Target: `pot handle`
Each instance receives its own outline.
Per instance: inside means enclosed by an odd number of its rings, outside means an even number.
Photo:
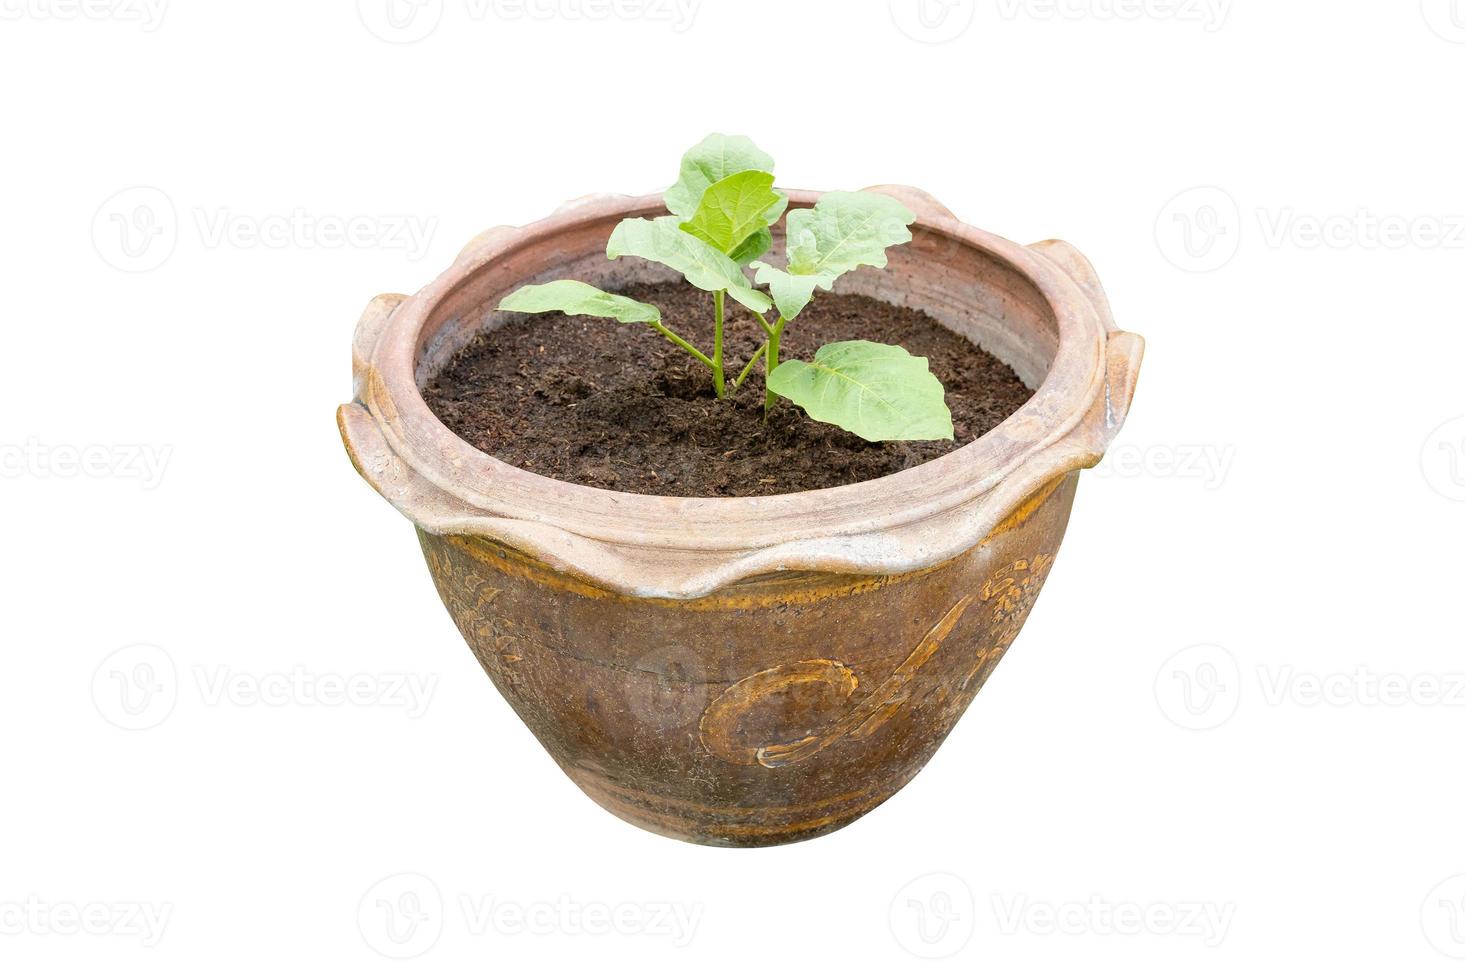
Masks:
[[[1092,305],[1106,332],[1105,396],[1099,416],[1086,425],[1088,448],[1101,458],[1123,425],[1132,402],[1146,343],[1142,336],[1117,328],[1111,308],[1093,265],[1077,248],[1062,240],[1046,240],[1027,247],[1057,265],[1081,290]]]
[[[363,402],[368,373],[376,345],[392,314],[407,297],[400,294],[382,294],[373,298],[362,313],[354,332],[352,342],[353,397],[358,401]]]
[[[339,406],[337,414],[338,428],[351,462],[363,479],[394,507],[418,525],[438,533],[450,533],[447,529],[466,518],[464,505],[412,470],[390,445],[378,420],[364,404],[354,401]]]
[[[398,294],[381,294],[369,302],[356,326],[352,342],[353,400],[338,407],[337,422],[341,437],[352,463],[368,484],[401,511],[420,523],[450,519],[461,511],[461,505],[428,481],[416,476],[390,445],[374,409],[368,407],[368,389],[375,371],[373,360],[379,340],[394,313],[408,297]]]

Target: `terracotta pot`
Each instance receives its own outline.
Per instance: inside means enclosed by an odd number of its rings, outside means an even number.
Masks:
[[[838,288],[918,308],[1006,360],[1037,393],[1023,408],[986,436],[938,460],[872,482],[802,493],[738,499],[665,498],[585,488],[521,471],[474,449],[432,416],[418,387],[480,329],[494,329],[499,299],[524,283],[573,276],[614,288],[623,280],[664,277],[667,270],[636,260],[606,261],[605,240],[622,217],[664,214],[660,196],[583,198],[533,226],[493,229],[474,240],[444,274],[414,297],[380,296],[369,305],[353,340],[355,398],[337,413],[346,448],[362,476],[416,525],[431,574],[449,612],[493,682],[570,778],[607,810],[647,830],[697,843],[744,846],[790,842],[831,832],[870,811],[908,782],[935,752],[1022,627],[1059,549],[1081,469],[1096,464],[1125,417],[1143,351],[1140,337],[1117,331],[1092,267],[1071,246],[1053,241],[1023,247],[967,226],[929,196],[910,188],[882,186],[919,214],[912,243],[889,251],[889,268],[847,274]],[[792,206],[811,206],[818,194],[793,191]]]

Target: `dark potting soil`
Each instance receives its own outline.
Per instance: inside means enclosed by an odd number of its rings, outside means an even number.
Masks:
[[[781,359],[810,359],[823,343],[860,339],[900,345],[925,358],[944,386],[954,422],[955,441],[869,443],[834,426],[814,421],[783,399],[764,422],[761,363],[736,391],[730,384],[764,337],[751,315],[728,299],[725,338],[729,391],[724,400],[714,398],[710,370],[645,325],[550,313],[526,316],[475,338],[427,385],[423,395],[433,412],[463,440],[511,465],[550,477],[598,488],[670,496],[757,496],[832,487],[883,477],[943,456],[980,437],[1022,406],[1032,393],[1006,364],[919,312],[861,296],[820,293],[781,338]],[[712,349],[712,299],[708,294],[680,283],[625,286],[618,291],[659,307],[668,326],[709,354]]]

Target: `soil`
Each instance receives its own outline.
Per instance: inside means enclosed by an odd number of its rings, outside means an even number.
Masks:
[[[930,360],[930,367],[944,385],[955,428],[955,441],[869,443],[832,425],[815,422],[782,399],[764,423],[761,363],[736,391],[730,383],[762,341],[763,333],[750,314],[729,299],[725,334],[729,397],[715,399],[709,369],[644,325],[549,313],[523,317],[475,338],[425,387],[424,396],[431,410],[463,440],[509,464],[545,476],[602,489],[671,496],[754,496],[826,488],[883,477],[943,456],[982,436],[1022,406],[1033,394],[1007,365],[920,312],[865,297],[821,292],[781,338],[781,359],[809,359],[824,342],[861,339],[896,344]],[[667,325],[709,354],[712,349],[712,301],[708,294],[680,283],[629,285],[617,290],[660,307]]]

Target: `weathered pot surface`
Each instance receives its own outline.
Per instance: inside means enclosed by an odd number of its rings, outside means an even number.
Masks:
[[[353,342],[354,399],[337,413],[346,447],[362,476],[415,524],[442,601],[494,683],[567,774],[604,808],[647,830],[698,843],[744,846],[784,843],[828,833],[872,810],[910,780],[935,752],[1023,625],[1061,542],[1081,469],[1096,464],[1120,426],[1132,397],[1144,342],[1116,329],[1092,266],[1072,247],[1054,240],[1024,247],[967,226],[922,191],[883,185],[917,212],[913,243],[890,250],[888,268],[847,274],[838,287],[920,309],[1007,361],[1037,393],[1024,407],[987,435],[943,458],[867,483],[770,497],[716,499],[655,497],[581,487],[516,469],[471,447],[432,416],[419,386],[475,334],[502,322],[497,301],[524,283],[570,276],[605,285],[665,275],[650,263],[604,259],[604,242],[621,218],[664,213],[660,196],[582,198],[533,226],[493,229],[475,239],[441,277],[413,297],[380,296],[367,307]],[[819,195],[795,190],[790,206],[810,206]]]

